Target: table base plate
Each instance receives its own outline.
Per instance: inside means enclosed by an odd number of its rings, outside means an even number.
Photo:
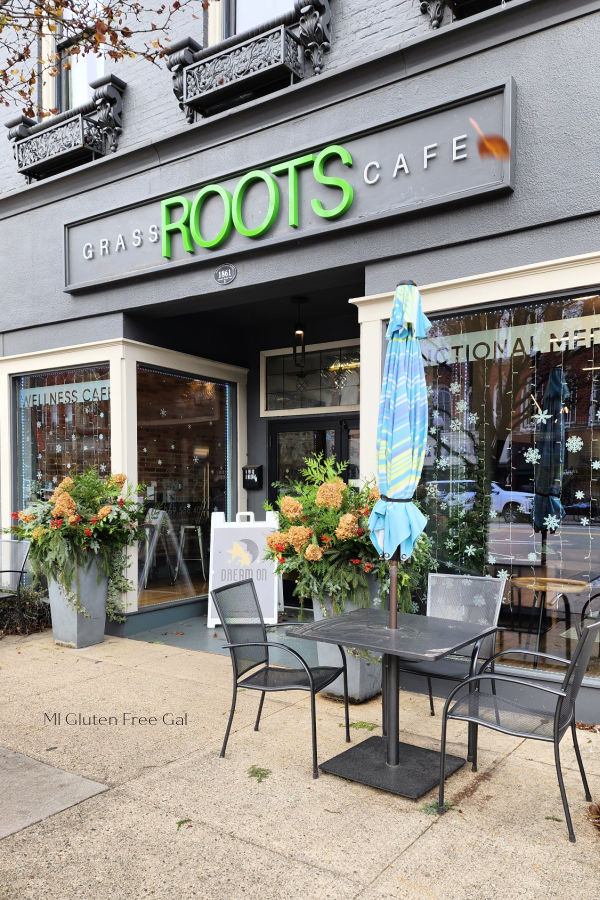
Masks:
[[[381,737],[373,736],[320,765],[321,771],[412,799],[417,799],[439,784],[440,752],[400,742],[400,761],[397,767],[388,766],[385,761],[386,740]],[[465,759],[446,753],[446,776],[451,775],[465,764]]]

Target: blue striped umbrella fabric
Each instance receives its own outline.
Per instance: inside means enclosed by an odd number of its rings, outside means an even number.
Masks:
[[[399,546],[401,559],[410,558],[415,543],[425,527],[427,519],[411,501],[421,476],[427,443],[428,407],[425,377],[419,339],[424,338],[431,324],[423,312],[420,293],[414,285],[399,284],[396,289],[392,313],[386,335],[388,343],[380,402],[377,440],[378,484],[382,496],[373,509],[369,521],[371,540],[380,554],[390,558]]]

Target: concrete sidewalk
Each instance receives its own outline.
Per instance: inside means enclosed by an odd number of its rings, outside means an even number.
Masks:
[[[415,803],[330,776],[311,778],[309,701],[303,693],[267,694],[260,731],[252,731],[258,698],[255,692],[241,691],[226,759],[218,756],[230,706],[231,666],[228,657],[113,637],[86,651],[55,648],[50,633],[22,638],[9,637],[0,641],[0,746],[85,780],[93,795],[0,840],[0,898],[136,898],[140,897],[211,898],[316,898],[433,898],[483,900],[506,898],[596,898],[600,868],[600,834],[586,819],[587,808],[569,735],[564,736],[562,755],[577,844],[568,842],[550,745],[521,741],[480,728],[480,770],[476,775],[466,766],[447,781],[447,799],[456,805],[441,819],[423,810],[435,791]],[[429,717],[427,696],[401,694],[401,739],[432,747],[439,744],[440,719]],[[345,749],[342,706],[318,697],[319,759],[324,760]],[[580,731],[580,743],[593,796],[600,799],[600,734]],[[351,708],[351,720],[376,724],[376,730],[352,729],[353,743],[382,732],[379,700]],[[36,784],[3,776],[2,795],[24,792],[23,807],[29,804]],[[449,752],[465,755],[466,726],[450,722]],[[252,765],[271,771],[261,783],[247,774]]]

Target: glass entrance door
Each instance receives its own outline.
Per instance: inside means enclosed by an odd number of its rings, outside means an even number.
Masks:
[[[335,456],[339,461],[348,460],[349,465],[345,473],[345,478],[351,482],[359,478],[360,433],[358,417],[347,418],[327,417],[312,417],[284,420],[271,421],[269,427],[269,501],[274,502],[278,491],[271,486],[275,482],[284,484],[297,480],[304,465],[305,458],[315,453],[321,452],[327,457]]]

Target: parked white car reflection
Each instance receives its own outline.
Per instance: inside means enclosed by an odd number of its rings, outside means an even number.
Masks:
[[[533,497],[533,493],[503,488],[496,482],[491,482],[491,508],[504,518],[505,522],[512,523],[522,520],[530,514]]]

